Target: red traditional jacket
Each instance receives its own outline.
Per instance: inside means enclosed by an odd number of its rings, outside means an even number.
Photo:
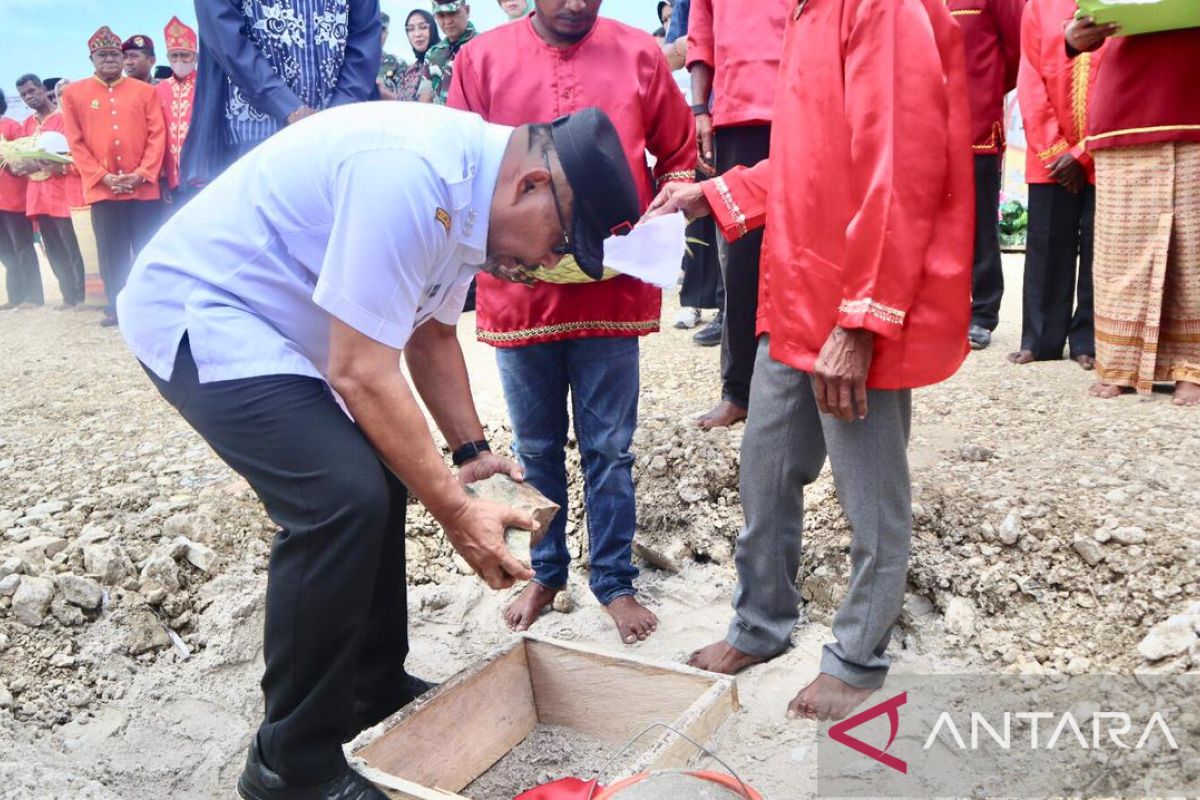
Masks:
[[[1094,182],[1094,166],[1086,148],[1088,112],[1097,77],[1106,47],[1072,58],[1067,53],[1064,40],[1064,28],[1078,10],[1075,0],[1029,0],[1022,19],[1021,57],[1017,91],[1027,140],[1026,179],[1028,183],[1054,183],[1048,168],[1064,153],[1069,152],[1086,168],[1090,180]]]
[[[687,45],[688,67],[696,63],[703,63],[714,69],[712,111],[714,127],[770,123],[784,28],[789,15],[796,6],[796,0],[756,0],[752,13],[742,0],[692,0],[688,16]]]
[[[654,181],[692,181],[695,167],[694,119],[655,40],[647,34],[603,16],[585,38],[569,48],[554,48],[541,39],[532,26],[533,15],[478,36],[457,55],[447,106],[476,112],[489,122],[513,126],[550,120],[595,105],[611,118],[623,144],[644,209],[655,192]],[[517,346],[573,338],[644,335],[658,330],[661,313],[661,290],[626,275],[598,282],[558,285],[539,281],[531,288],[480,274],[477,279],[477,332],[480,340],[496,346]],[[645,155],[648,150],[656,159],[652,177]]]
[[[196,73],[194,72],[182,79],[173,76],[156,84],[154,88],[162,109],[166,131],[166,153],[163,160],[163,173],[167,177],[169,188],[176,189],[180,182],[180,163],[183,146],[187,136],[192,116],[196,81]]]
[[[1200,142],[1200,78],[1197,73],[1200,66],[1200,29],[1195,28],[1167,32],[1115,38],[1108,42],[1104,65],[1099,75],[1091,107],[1088,146],[1090,150],[1172,141]]]
[[[874,353],[867,382],[871,389],[905,389],[933,383],[953,375],[968,353],[974,208],[968,92],[961,33],[939,0],[811,0],[788,26],[776,95],[770,159],[752,168],[739,168],[702,185],[721,230],[730,239],[766,224],[759,293],[758,333],[769,334],[772,357],[799,370],[810,371],[834,326],[874,331]]]
[[[14,174],[4,167],[0,167],[0,212],[25,213],[26,203],[26,179]],[[9,141],[22,138],[24,134],[22,124],[8,117],[0,117],[0,140]]]
[[[963,30],[972,120],[972,152],[979,155],[1000,153],[1005,145],[1004,101],[1006,94],[1016,86],[1021,44],[1021,19],[1025,0],[945,0],[946,6]]]
[[[166,142],[162,111],[153,87],[143,82],[123,77],[110,85],[93,76],[71,83],[65,90],[61,106],[72,157],[83,181],[85,199],[90,203],[107,200],[153,200],[160,198],[159,179]],[[101,182],[106,174],[137,174],[145,181],[129,194],[116,195]]]
[[[81,182],[78,172],[71,166],[66,174],[58,175],[47,173],[38,173],[28,177],[26,213],[28,217],[47,216],[58,218],[69,218],[71,206],[83,206]],[[54,132],[65,133],[65,124],[61,112],[56,110],[40,122],[35,114],[25,120],[23,136],[37,136],[44,132]]]

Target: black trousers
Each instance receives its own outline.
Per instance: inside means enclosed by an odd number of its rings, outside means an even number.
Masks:
[[[404,662],[408,653],[404,537],[407,490],[381,462],[364,435],[339,407],[325,382],[301,376],[281,375],[200,384],[186,335],[179,348],[170,382],[150,376],[162,395],[229,465],[249,482],[280,529],[272,546],[269,563],[264,644],[265,719],[257,735],[266,763],[289,781],[308,783],[330,777],[345,766],[340,741],[353,733],[351,719],[355,698],[385,702],[389,692],[405,689]]]
[[[124,287],[134,260],[139,252],[153,236],[162,222],[163,213],[161,200],[129,200],[125,201],[99,201],[92,204],[92,221],[96,239],[100,271],[108,303],[108,315],[116,315],[115,301],[118,294]]]
[[[742,408],[748,408],[750,387],[757,351],[757,342],[755,334],[758,300],[759,264],[764,233],[760,228],[729,244],[718,234],[725,291],[725,318],[722,339],[722,398]],[[770,125],[749,125],[718,128],[715,134],[715,158],[717,171],[722,174],[737,166],[753,166],[769,155]]]
[[[43,288],[37,254],[34,245],[32,224],[23,212],[6,212],[0,212],[0,262],[5,266],[8,303],[13,304],[31,303],[37,305],[44,304]]]
[[[64,303],[70,305],[75,305],[85,302],[85,267],[71,219],[41,215],[36,218],[38,226],[50,265],[56,277]]]
[[[1031,351],[1037,360],[1059,360],[1068,341],[1070,356],[1094,355],[1093,296],[1092,271],[1094,229],[1095,191],[1092,185],[1075,194],[1056,183],[1029,185],[1029,221],[1023,287],[1023,317],[1021,349]]]
[[[998,324],[1004,285],[999,237],[998,211],[1001,180],[1000,156],[996,154],[974,156],[974,171],[976,195],[976,211],[973,282],[972,324],[994,331]]]
[[[696,218],[686,227],[685,236],[690,240],[682,263],[683,279],[680,289],[680,305],[686,308],[709,309],[721,309],[724,304],[724,287],[721,275],[715,223],[711,216]]]

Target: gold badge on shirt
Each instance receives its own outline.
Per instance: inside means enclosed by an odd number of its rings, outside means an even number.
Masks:
[[[436,220],[443,226],[449,235],[452,220],[450,214],[444,209],[439,207],[436,209],[435,216]]]

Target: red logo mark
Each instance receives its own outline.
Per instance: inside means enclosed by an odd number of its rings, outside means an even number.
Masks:
[[[899,727],[899,717],[898,708],[907,702],[907,692],[902,692],[893,698],[889,699],[836,724],[829,729],[829,735],[832,739],[897,771],[907,775],[907,766],[906,762],[886,752],[897,736]],[[850,730],[886,712],[890,726],[890,734],[886,746],[881,750],[847,733]]]

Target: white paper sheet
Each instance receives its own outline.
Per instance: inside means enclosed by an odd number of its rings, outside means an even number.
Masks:
[[[677,284],[682,260],[687,245],[685,239],[686,220],[680,211],[674,214],[662,216],[641,224],[625,236],[611,236],[604,241],[604,263],[606,267],[664,289],[674,288]],[[704,246],[693,243],[692,247]]]

